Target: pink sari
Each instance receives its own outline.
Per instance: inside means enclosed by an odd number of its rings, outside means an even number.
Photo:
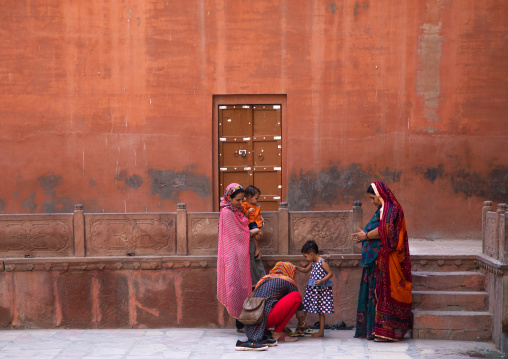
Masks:
[[[242,187],[234,183],[229,185],[225,192],[221,207],[219,223],[219,232],[217,266],[217,298],[224,305],[231,316],[238,318],[242,310],[243,303],[252,290],[252,285],[250,271],[249,242],[250,238],[248,226],[248,218],[242,213],[241,209],[234,206],[230,203],[227,196],[234,192],[237,189]]]

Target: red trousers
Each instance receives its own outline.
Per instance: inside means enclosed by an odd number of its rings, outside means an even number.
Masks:
[[[269,313],[267,319],[266,328],[275,327],[274,332],[282,332],[284,328],[287,324],[291,318],[297,311],[302,301],[302,297],[299,292],[295,292],[290,293],[279,300]]]

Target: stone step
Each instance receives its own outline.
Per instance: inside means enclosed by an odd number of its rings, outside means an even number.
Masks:
[[[426,271],[439,272],[462,271],[473,271],[478,270],[478,264],[476,255],[459,255],[453,256],[449,255],[445,256],[434,254],[432,255],[411,255],[411,263],[412,271]]]
[[[472,311],[437,311],[413,310],[414,319],[412,336],[416,339],[436,339],[466,341],[484,341],[491,340],[492,336],[492,317],[490,313],[485,311],[480,312]]]
[[[413,307],[419,310],[458,311],[488,311],[488,292],[468,291],[413,291]]]
[[[433,291],[437,290],[450,291],[484,291],[485,287],[484,276],[481,272],[416,272],[412,271],[412,291]]]

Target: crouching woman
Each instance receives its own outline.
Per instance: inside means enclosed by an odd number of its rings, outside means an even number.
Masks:
[[[245,342],[237,341],[236,350],[265,350],[267,346],[274,346],[277,342],[294,341],[298,339],[290,336],[291,330],[285,326],[295,313],[300,327],[303,325],[303,314],[302,297],[298,290],[294,278],[296,273],[296,269],[294,265],[288,262],[278,262],[269,273],[259,280],[254,290],[253,297],[258,297],[266,299],[262,322],[258,324],[246,325],[245,330],[248,340]],[[274,327],[274,332],[270,335],[267,329]]]

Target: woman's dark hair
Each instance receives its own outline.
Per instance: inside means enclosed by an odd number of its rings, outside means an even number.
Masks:
[[[234,198],[240,193],[245,193],[245,190],[242,188],[240,188],[236,190],[232,193],[231,193],[230,197],[233,198]]]
[[[373,185],[369,185],[367,189],[367,193],[371,194],[376,195],[376,194],[372,186]]]
[[[301,250],[301,251],[303,254],[307,254],[312,253],[319,254],[318,246],[316,242],[313,240],[308,240],[303,246]]]
[[[248,197],[253,197],[258,194],[261,194],[260,190],[256,187],[251,185],[247,187],[246,186],[245,192],[245,196]]]

